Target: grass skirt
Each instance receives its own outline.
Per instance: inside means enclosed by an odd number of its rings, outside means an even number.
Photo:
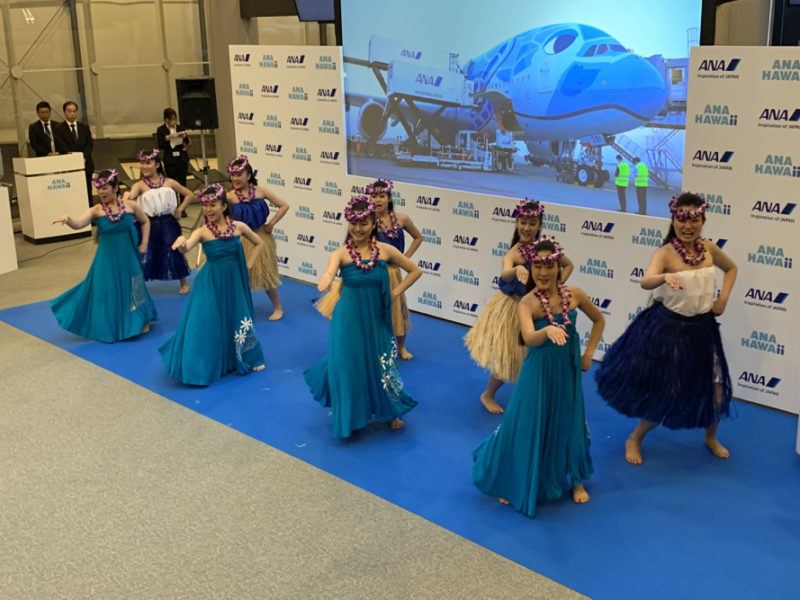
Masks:
[[[607,352],[596,374],[598,392],[608,404],[624,415],[647,420],[672,429],[695,428],[706,428],[729,414],[732,386],[716,321],[710,312],[690,317],[683,316],[666,308],[660,303],[655,303],[641,313]],[[719,410],[716,404],[716,384],[722,385],[722,401]]]
[[[249,270],[251,290],[268,290],[277,288],[281,284],[278,272],[277,261],[277,251],[276,242],[273,236],[261,227],[254,231],[263,242],[263,247],[256,257],[253,267]],[[246,259],[249,259],[254,247],[246,238],[242,237],[241,239]]]
[[[314,303],[315,308],[324,316],[329,319],[331,319],[334,309],[341,296],[342,281],[341,278],[337,278],[333,282],[329,291]]]
[[[465,336],[465,343],[473,360],[480,366],[489,370],[493,376],[505,382],[516,382],[527,350],[519,341],[520,327],[517,313],[520,297],[498,291],[489,301],[473,326]]]

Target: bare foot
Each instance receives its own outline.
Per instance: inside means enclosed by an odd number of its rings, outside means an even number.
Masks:
[[[179,288],[178,294],[183,295],[188,294],[190,290],[190,288],[187,283],[187,285],[181,285],[180,290]]]
[[[508,505],[510,504],[510,502],[504,498],[498,498],[498,499],[501,504]]]
[[[390,428],[393,430],[397,430],[403,428],[405,424],[404,421],[399,418],[394,418],[389,424]]]
[[[635,440],[630,437],[626,440],[625,447],[625,458],[629,463],[639,465],[643,463],[643,460],[641,452],[641,440]]]
[[[399,349],[399,355],[401,359],[405,360],[409,360],[413,358],[413,355],[404,348],[400,348],[402,349]]]
[[[269,321],[273,321],[280,320],[283,316],[283,312],[281,308],[276,308],[273,312],[268,318]]]
[[[591,499],[583,484],[582,483],[573,488],[573,501],[579,504],[588,502]]]
[[[149,323],[145,323],[141,331],[141,334],[144,334],[149,332],[150,330],[150,325]]]
[[[485,392],[480,395],[481,404],[483,404],[487,411],[493,414],[500,414],[504,413],[504,409],[495,401],[494,397],[489,395]]]
[[[256,372],[261,371],[265,369],[265,365],[263,364],[252,368],[252,371]]]
[[[723,459],[729,458],[730,454],[728,450],[714,437],[712,438],[705,438],[705,444],[709,449],[715,457]]]

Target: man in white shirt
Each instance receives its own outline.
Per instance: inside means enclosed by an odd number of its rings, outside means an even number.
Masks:
[[[37,157],[53,155],[57,154],[53,133],[53,129],[58,123],[51,121],[51,108],[48,102],[42,101],[36,105],[36,109],[39,119],[29,125],[29,139],[31,147]]]

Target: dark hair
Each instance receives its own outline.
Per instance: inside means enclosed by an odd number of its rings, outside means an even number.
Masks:
[[[690,192],[684,192],[675,199],[675,207],[686,207],[690,206],[698,208],[703,204],[704,200],[701,196]],[[671,217],[670,226],[667,235],[663,243],[665,245],[669,243],[672,239],[676,237],[676,233],[674,227],[674,219]],[[704,213],[701,218],[704,224],[706,220],[706,217]]]
[[[62,106],[62,110],[65,111],[68,106],[71,105],[75,106],[76,111],[78,108],[78,106],[76,102],[69,100],[71,101],[66,101]]]
[[[518,231],[515,223],[515,227],[511,242],[511,247],[518,243],[520,239]],[[539,201],[532,201],[525,204],[523,208],[530,209],[535,209],[539,207]],[[534,236],[534,240],[541,233],[541,229],[542,221],[541,216],[539,216],[539,227]]]
[[[388,206],[387,208],[389,212],[393,212],[394,208],[392,198],[392,194],[390,190],[386,189],[388,187],[385,181],[379,179],[372,183],[373,192],[378,193],[386,193],[388,198]]]
[[[369,204],[365,201],[360,201],[353,204],[351,208],[356,212],[360,212],[366,210]],[[377,237],[378,233],[377,219],[374,213],[372,213],[369,218],[371,218],[373,222],[373,227],[369,237]],[[350,234],[348,229],[345,241],[350,238]]]
[[[175,110],[171,108],[166,108],[163,112],[163,120],[166,121],[166,120],[174,117],[177,118],[177,114]]]
[[[245,170],[249,177],[249,181],[254,185],[258,185],[257,179],[253,170],[252,166],[248,161],[245,165]],[[242,166],[242,162],[241,158],[236,158],[231,163],[233,167],[239,168]]]
[[[37,103],[36,108],[37,114],[40,109],[45,108],[52,110],[50,104],[46,101],[39,101],[41,102]]]
[[[540,241],[533,246],[536,253],[550,251],[548,252],[554,253],[556,249],[552,241],[548,239]],[[530,275],[526,283],[525,290],[526,294],[535,288],[535,283],[532,274]],[[557,280],[561,281],[561,273],[562,269],[560,261],[558,261]]]

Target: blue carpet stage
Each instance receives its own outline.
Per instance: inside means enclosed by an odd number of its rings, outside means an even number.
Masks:
[[[595,599],[760,598],[796,598],[800,592],[800,476],[794,447],[797,418],[742,403],[735,403],[736,417],[721,424],[720,439],[732,452],[731,460],[717,460],[703,447],[701,431],[654,431],[646,438],[644,467],[629,466],[623,459],[623,442],[635,423],[608,409],[596,395],[591,373],[584,377],[596,475],[586,484],[592,501],[579,507],[567,499],[541,507],[534,521],[480,493],[470,484],[471,449],[494,430],[501,418],[487,413],[477,400],[488,375],[472,363],[462,341],[465,328],[415,314],[408,345],[416,358],[400,365],[401,375],[419,406],[406,416],[406,429],[392,433],[385,424],[375,424],[344,442],[332,438],[329,412],[312,400],[302,377],[303,370],[324,354],[329,323],[312,309],[310,301],[318,295],[314,287],[287,280],[279,290],[287,314],[281,322],[267,322],[269,303],[263,292],[254,294],[257,331],[267,359],[266,370],[241,377],[233,374],[207,388],[192,388],[175,383],[164,373],[157,347],[170,335],[185,301],[174,282],[149,284],[161,317],[150,333],[132,341],[110,345],[83,340],[59,328],[45,301],[0,312],[0,319],[185,406],[322,469]],[[502,404],[510,397],[511,386],[503,387],[497,397]]]

